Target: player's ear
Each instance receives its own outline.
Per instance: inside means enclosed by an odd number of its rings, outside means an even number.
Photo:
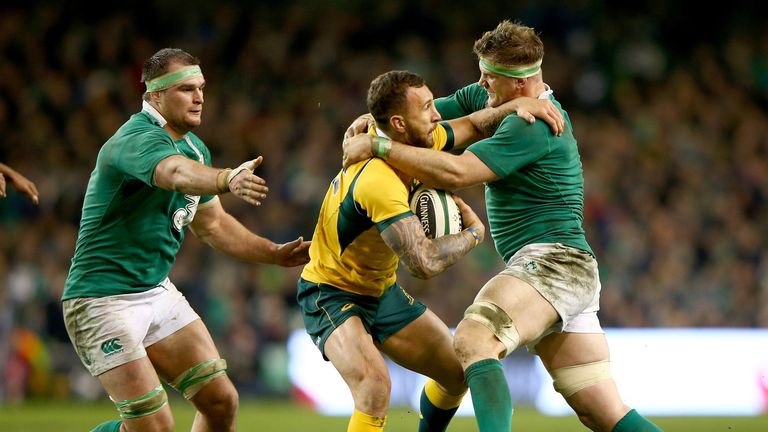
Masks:
[[[401,133],[404,133],[405,131],[406,126],[404,117],[399,115],[395,115],[389,118],[390,125],[393,129],[394,130]]]

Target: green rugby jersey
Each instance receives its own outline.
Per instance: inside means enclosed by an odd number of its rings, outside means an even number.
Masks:
[[[184,229],[193,219],[199,203],[210,201],[214,196],[192,196],[156,188],[152,182],[154,170],[158,163],[167,157],[180,154],[210,166],[210,152],[202,141],[192,133],[175,142],[160,125],[160,121],[144,109],[130,118],[101,148],[87,187],[75,251],[61,300],[79,297],[98,297],[146,291],[153,288],[167,277],[184,237]]]
[[[594,254],[587,242],[583,228],[583,177],[582,166],[570,119],[559,103],[550,96],[553,102],[564,115],[566,127],[561,137],[554,136],[546,123],[540,120],[531,125],[515,114],[506,117],[493,136],[476,142],[467,148],[489,167],[500,179],[485,184],[486,204],[491,234],[498,252],[506,262],[517,250],[530,243],[562,243]],[[450,96],[436,100],[435,105],[444,118],[456,118],[484,108],[488,97],[487,92],[479,84],[475,83],[461,89]]]

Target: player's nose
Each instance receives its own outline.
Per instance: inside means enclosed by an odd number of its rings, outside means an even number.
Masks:
[[[442,119],[440,114],[433,106],[432,111],[432,119],[433,123],[439,122]]]

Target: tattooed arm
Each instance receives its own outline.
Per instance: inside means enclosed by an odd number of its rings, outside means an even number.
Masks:
[[[428,279],[442,272],[480,243],[484,239],[485,228],[477,216],[468,205],[459,198],[453,196],[461,212],[463,221],[467,228],[456,234],[440,237],[436,239],[428,239],[417,217],[413,216],[402,219],[392,224],[381,233],[383,240],[399,257],[401,261],[405,263],[412,275],[421,279]]]

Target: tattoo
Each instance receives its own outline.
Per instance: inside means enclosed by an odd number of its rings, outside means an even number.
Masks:
[[[392,223],[388,228],[381,232],[381,236],[387,245],[395,252],[408,268],[411,274],[420,279],[428,279],[442,272],[471,250],[475,245],[475,240],[473,236],[465,231],[452,235],[444,236],[437,239],[427,239],[422,227],[415,215]]]

